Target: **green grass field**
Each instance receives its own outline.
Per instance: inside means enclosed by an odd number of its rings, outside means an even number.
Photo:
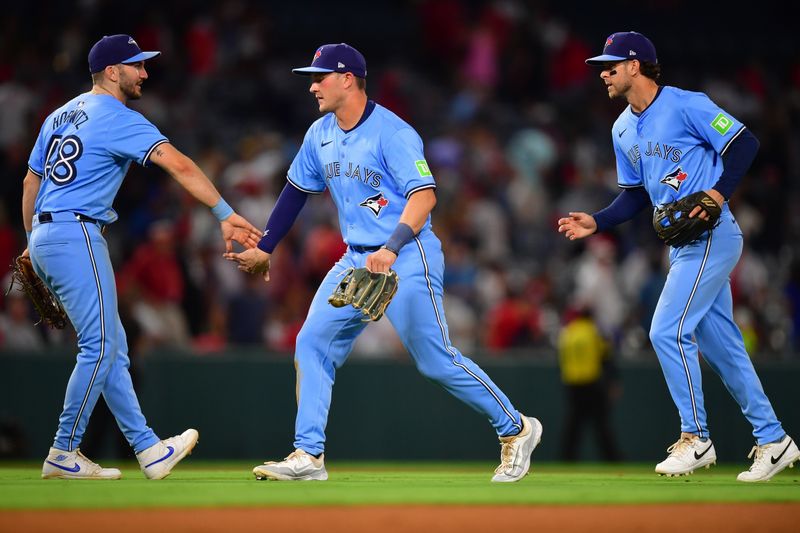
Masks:
[[[652,465],[536,464],[531,475],[516,484],[494,484],[489,482],[494,465],[470,463],[337,463],[329,466],[330,479],[326,482],[281,482],[255,481],[250,473],[253,463],[186,462],[164,481],[146,481],[134,463],[122,464],[123,479],[119,481],[84,481],[40,480],[40,464],[0,464],[0,509],[13,509],[274,506],[413,504],[480,504],[493,505],[665,503],[735,502],[800,502],[800,469],[787,470],[765,484],[743,484],[734,479],[744,465],[720,465],[682,478],[661,478],[652,473]]]

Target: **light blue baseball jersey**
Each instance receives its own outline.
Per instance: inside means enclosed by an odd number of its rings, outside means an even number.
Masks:
[[[139,113],[130,109],[111,95],[83,93],[50,114],[44,122],[28,161],[28,168],[43,180],[34,207],[36,213],[70,211],[78,212],[107,224],[119,218],[111,206],[132,161],[145,165],[156,146],[169,141],[159,130]]]
[[[715,185],[723,170],[722,155],[730,144],[744,129],[743,124],[719,107],[704,94],[668,86],[660,88],[656,99],[638,116],[629,106],[622,112],[611,130],[617,163],[618,184],[622,188],[644,186],[654,205],[663,205],[698,191],[710,189]]]
[[[313,123],[306,134],[300,150],[290,166],[287,178],[297,189],[318,195],[328,188],[337,207],[341,232],[345,244],[360,246],[378,246],[384,244],[396,227],[408,197],[419,190],[436,187],[423,153],[423,142],[415,130],[391,111],[370,101],[363,119],[355,128],[346,132],[339,127],[334,114],[330,112]],[[421,232],[430,227],[429,216]]]

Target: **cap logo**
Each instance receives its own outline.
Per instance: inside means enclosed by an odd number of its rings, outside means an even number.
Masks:
[[[128,44],[132,44],[138,46],[138,45],[135,40],[131,37],[129,37],[128,42]]]
[[[633,56],[637,55],[635,51],[633,50],[629,50],[629,56]]]
[[[604,47],[607,47],[613,43],[613,39],[612,37],[608,37],[605,43]]]
[[[312,63],[321,57],[322,48],[319,48],[315,53],[312,60]]]
[[[342,62],[338,62],[337,64],[337,68],[341,68],[339,69],[345,68],[345,66]]]

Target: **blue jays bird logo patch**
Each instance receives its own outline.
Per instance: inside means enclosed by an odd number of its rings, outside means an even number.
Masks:
[[[681,185],[686,179],[689,175],[683,171],[681,167],[678,167],[677,169],[670,173],[665,176],[660,182],[669,186],[676,191],[678,191]]]
[[[382,192],[379,193],[366,199],[358,205],[367,208],[371,210],[376,217],[378,217],[383,208],[389,204],[389,200],[385,198]]]

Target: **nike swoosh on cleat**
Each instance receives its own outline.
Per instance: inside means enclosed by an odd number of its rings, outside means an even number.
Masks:
[[[773,465],[777,464],[778,462],[781,458],[786,452],[791,445],[793,441],[790,439],[789,443],[787,445],[781,453],[776,457],[772,456],[770,460]]]
[[[713,444],[710,444],[703,452],[699,454],[695,451],[694,454],[695,459],[698,460],[702,458],[713,446]]]
[[[321,147],[324,147],[334,141],[331,141],[333,140],[325,142],[324,141],[321,143]]]
[[[147,468],[165,460],[172,456],[174,452],[174,448],[171,446],[167,446],[168,451],[164,456],[159,459],[156,460],[145,466],[145,468]]]
[[[50,461],[48,459],[47,463],[57,468],[64,470],[68,472],[76,473],[80,471],[80,466],[76,463],[75,462],[74,467],[69,468]]]

